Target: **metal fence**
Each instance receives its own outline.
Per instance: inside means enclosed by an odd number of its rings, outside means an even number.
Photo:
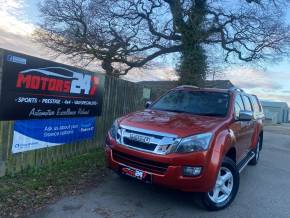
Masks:
[[[62,145],[43,149],[25,152],[17,154],[12,154],[11,149],[13,137],[13,129],[14,121],[0,122],[0,176],[8,174],[12,174],[28,168],[36,168],[56,161],[60,161],[72,156],[88,152],[97,147],[103,146],[106,133],[115,118],[133,111],[140,109],[144,107],[145,100],[143,97],[143,86],[131,82],[109,77],[106,78],[102,112],[102,116],[97,117],[96,131],[95,136],[92,140],[87,140],[75,143]]]

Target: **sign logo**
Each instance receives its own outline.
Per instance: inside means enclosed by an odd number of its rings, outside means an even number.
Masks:
[[[12,62],[25,65],[27,64],[27,60],[24,58],[19,57],[11,55],[7,55],[7,60],[8,62]]]
[[[92,96],[96,94],[97,88],[99,84],[99,78],[95,76],[88,74],[76,72],[62,67],[48,67],[46,68],[30,69],[19,72],[17,77],[16,88],[35,90],[45,91],[49,91],[62,93],[79,94],[90,95]],[[61,74],[56,71],[61,71]]]
[[[145,136],[131,133],[130,135],[130,139],[134,141],[140,142],[148,144],[150,144],[151,139],[150,138],[150,137]]]

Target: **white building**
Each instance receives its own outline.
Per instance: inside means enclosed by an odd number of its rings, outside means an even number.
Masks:
[[[289,108],[287,103],[285,102],[279,102],[265,101],[261,101],[266,119],[271,119],[273,124],[274,122],[275,124],[280,123],[285,123],[289,122]]]

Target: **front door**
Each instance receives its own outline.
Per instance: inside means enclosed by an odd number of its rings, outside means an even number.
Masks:
[[[246,133],[247,137],[247,140],[245,141],[244,148],[247,154],[249,152],[251,148],[253,135],[255,130],[255,122],[253,118],[253,120],[245,122],[246,127],[245,128]],[[243,101],[245,106],[245,110],[253,112],[253,107],[249,97],[245,95],[243,95]]]
[[[240,121],[238,120],[240,111],[243,110],[245,110],[245,106],[243,101],[241,95],[237,95],[235,99],[235,117],[236,121],[235,122],[231,124],[230,129],[233,131],[236,138],[237,160],[238,162],[244,158],[247,153],[248,149],[247,148],[249,144],[250,139],[249,138],[249,133],[250,135],[249,129],[250,131],[249,125],[250,127],[250,122],[248,121]]]

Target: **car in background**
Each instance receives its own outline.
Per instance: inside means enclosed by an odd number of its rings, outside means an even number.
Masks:
[[[149,183],[157,184],[187,192],[200,192],[201,199],[205,207],[210,210],[219,210],[229,206],[234,199],[239,189],[240,172],[249,164],[256,165],[259,159],[263,143],[263,123],[264,115],[260,102],[256,96],[247,94],[242,90],[236,88],[227,90],[223,89],[200,88],[191,86],[180,86],[171,90],[154,102],[147,102],[145,110],[138,111],[119,118],[113,124],[106,137],[106,154],[108,166],[112,169],[121,174]]]

